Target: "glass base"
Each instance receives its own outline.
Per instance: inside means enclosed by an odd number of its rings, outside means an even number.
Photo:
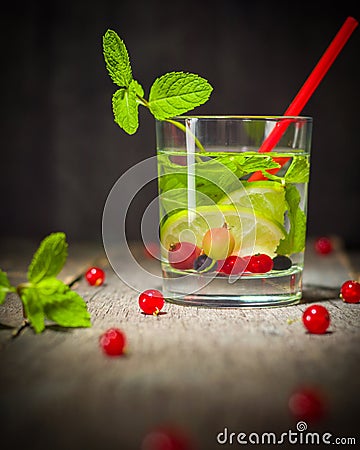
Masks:
[[[189,274],[185,276],[172,272],[163,272],[163,292],[166,299],[170,302],[183,305],[219,308],[244,307],[265,307],[286,306],[299,303],[302,296],[302,267],[294,266],[286,271],[272,272],[268,274],[244,274],[236,280],[223,276],[214,277],[208,274]]]

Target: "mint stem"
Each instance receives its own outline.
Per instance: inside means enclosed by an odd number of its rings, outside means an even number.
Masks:
[[[192,134],[189,130],[187,130],[185,126],[181,123],[171,119],[163,119],[166,121],[172,124],[180,129],[185,133],[190,133],[194,139],[195,142],[197,147],[198,147],[201,152],[204,152],[205,150],[203,146],[197,137]],[[137,93],[137,96],[139,103],[146,107],[150,110],[148,101],[139,95]]]
[[[24,329],[31,326],[30,322],[26,319],[24,319],[24,320],[20,327],[15,330],[12,334],[11,338],[13,339],[19,336]]]
[[[205,152],[205,150],[203,146],[197,137],[181,123],[171,119],[163,119],[166,121],[172,124],[180,129],[185,133],[190,133],[194,139],[195,142],[197,147],[198,147],[201,152]]]
[[[140,96],[141,95],[136,94],[137,100],[138,98],[138,103],[141,104],[149,109],[150,109],[149,106],[149,102],[148,104],[147,100]]]

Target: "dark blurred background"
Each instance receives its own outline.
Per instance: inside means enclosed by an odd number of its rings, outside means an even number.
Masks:
[[[219,2],[197,1],[75,1],[9,2],[2,5],[1,20],[1,209],[0,232],[2,237],[19,236],[40,238],[52,231],[66,231],[70,240],[101,240],[101,216],[108,193],[120,175],[136,163],[155,154],[155,130],[153,117],[143,107],[140,113],[140,128],[134,136],[128,136],[112,120],[111,97],[116,88],[107,75],[102,54],[102,36],[108,27],[114,29],[124,39],[131,57],[134,77],[141,82],[147,95],[155,78],[168,71],[181,70],[195,72],[208,79],[215,88],[210,101],[194,111],[201,114],[282,114],[348,15],[360,19],[358,2],[344,0],[339,3],[223,0]],[[359,216],[359,133],[360,29],[357,29],[302,113],[314,117],[312,168],[309,203],[309,236],[336,234],[342,236],[349,247],[360,247]],[[157,193],[154,182],[140,199],[128,230],[130,239],[139,239],[141,211]]]

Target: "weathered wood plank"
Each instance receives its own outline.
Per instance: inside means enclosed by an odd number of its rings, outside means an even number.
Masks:
[[[288,410],[288,401],[292,391],[303,384],[318,386],[328,399],[329,413],[322,422],[309,426],[312,431],[329,431],[335,436],[354,436],[358,429],[360,379],[356,375],[360,369],[360,306],[343,303],[338,297],[339,283],[355,271],[340,246],[330,257],[317,256],[308,244],[305,279],[306,287],[303,303],[291,307],[271,309],[204,309],[167,303],[163,314],[156,318],[141,314],[137,302],[138,293],[124,283],[108,267],[106,284],[99,288],[89,287],[82,278],[76,288],[87,302],[93,325],[91,329],[63,330],[50,325],[40,336],[27,329],[16,339],[11,339],[11,329],[0,329],[0,396],[2,416],[0,438],[11,438],[13,448],[25,447],[29,441],[35,449],[109,449],[140,450],[142,439],[150,428],[167,423],[180,426],[197,441],[197,450],[219,449],[215,435],[226,427],[235,432],[296,431],[295,423]],[[301,316],[308,302],[321,301],[330,311],[332,322],[328,333],[320,336],[306,334],[301,322]],[[128,338],[128,356],[117,359],[106,358],[98,348],[99,335],[110,326],[122,327]],[[0,323],[9,323],[15,326],[21,318],[14,310],[10,298],[0,310]],[[145,260],[148,270],[158,270],[156,261]],[[137,257],[142,258],[142,247],[136,247]],[[86,255],[98,253],[92,249],[85,251]],[[149,288],[144,278],[142,288]]]

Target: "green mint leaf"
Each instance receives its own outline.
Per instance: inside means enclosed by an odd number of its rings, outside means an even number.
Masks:
[[[37,285],[40,300],[46,317],[50,320],[64,327],[90,327],[91,325],[89,313],[85,302],[79,294],[72,290],[65,284],[59,280],[55,279],[48,279],[41,282]]]
[[[290,166],[287,171],[285,178],[286,182],[293,183],[305,183],[309,181],[310,165],[307,157],[301,156],[297,156],[293,158]]]
[[[143,95],[143,90],[140,84],[136,81],[132,80],[128,88],[121,88],[114,93],[112,99],[112,105],[115,122],[126,132],[131,135],[136,132],[139,124],[138,117],[138,109],[139,103],[137,99],[137,95]]]
[[[149,107],[152,114],[159,120],[163,120],[185,113],[202,104],[208,100],[213,89],[207,80],[195,74],[180,72],[170,72],[156,79],[151,88],[149,99]]]
[[[223,198],[225,193],[238,188],[238,184],[237,179],[255,171],[261,169],[268,169],[280,167],[273,159],[270,155],[254,153],[245,154],[223,155],[217,156],[205,161],[199,160],[195,165],[196,203],[198,206],[208,204],[207,198],[209,197],[216,202]],[[164,173],[159,178],[159,184],[161,203],[167,213],[171,213],[177,209],[187,207],[187,181],[188,183],[187,167],[174,164],[171,160],[168,155],[158,155],[158,158],[163,168]],[[229,173],[226,168],[235,174],[233,184],[229,184]],[[212,153],[202,153],[202,155],[212,156]]]
[[[285,188],[285,198],[288,204],[288,213],[290,225],[290,229],[286,236],[280,243],[277,249],[277,253],[283,255],[290,255],[297,252],[303,251],[305,247],[306,235],[306,216],[304,212],[299,206],[301,197],[295,185],[287,184]]]
[[[233,172],[239,179],[251,173],[259,170],[263,171],[280,167],[280,165],[273,160],[273,157],[267,154],[254,152],[246,152],[246,154],[235,154],[230,156],[226,155],[221,156],[216,158],[216,162],[217,161],[224,165]]]
[[[42,303],[40,298],[38,289],[34,287],[26,287],[21,290],[21,299],[23,303],[24,307],[25,315],[27,319],[30,323],[36,333],[41,333],[45,328],[45,315]]]
[[[5,300],[7,293],[16,291],[15,287],[11,286],[11,285],[8,278],[6,273],[0,269],[0,304],[2,304]]]
[[[136,95],[142,97],[144,96],[144,91],[141,85],[138,81],[134,80],[132,80],[131,84],[133,84],[135,91]],[[137,100],[138,102],[139,104],[139,100]]]
[[[279,167],[278,163],[274,162],[271,156],[267,154],[251,153],[242,154],[224,155],[217,156],[205,161],[199,160],[195,165],[196,204],[200,205],[207,204],[206,198],[209,197],[216,202],[222,198],[225,193],[238,188],[238,183],[236,180],[258,170],[265,170]],[[167,213],[169,213],[179,208],[187,208],[187,183],[188,179],[187,172],[188,168],[173,163],[168,155],[158,155],[158,159],[162,166],[164,173],[159,178],[159,184],[161,203]],[[233,185],[229,184],[229,172],[222,166],[224,166],[236,175]],[[210,153],[202,153],[202,156],[214,156]]]
[[[127,88],[130,84],[132,79],[132,72],[128,52],[124,43],[114,30],[107,30],[103,38],[103,51],[106,67],[113,82],[119,86]]]
[[[87,310],[86,304],[79,294],[72,290],[65,284],[61,281],[55,278],[47,278],[34,285],[27,287],[23,287],[20,294],[23,302],[26,316],[36,333],[42,332],[45,327],[45,318],[46,318],[64,327],[91,327],[90,316]]]
[[[38,249],[35,253],[29,267],[27,276],[30,282],[35,284],[44,279],[56,276],[61,270],[66,262],[67,254],[67,248],[66,237],[64,233],[60,232],[56,233],[53,233],[46,237],[41,243]]]

